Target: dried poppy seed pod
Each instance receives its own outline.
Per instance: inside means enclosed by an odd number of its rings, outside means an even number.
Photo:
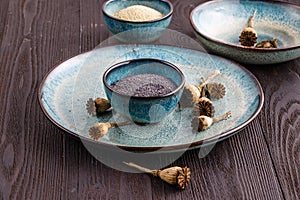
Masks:
[[[239,42],[244,46],[250,46],[248,47],[254,46],[254,45],[257,41],[257,32],[254,30],[253,25],[253,20],[255,16],[256,12],[256,10],[253,15],[249,18],[247,25],[247,26],[241,33],[239,37]]]
[[[92,115],[96,115],[96,108],[94,100],[91,98],[89,98],[86,104],[86,109],[88,113],[88,114]]]
[[[110,108],[111,108],[111,104],[110,104],[109,100],[102,98],[97,98],[94,100],[91,98],[89,98],[86,104],[86,109],[88,113],[88,114],[93,115],[104,113],[106,111]]]
[[[208,128],[212,125],[213,121],[214,120],[210,117],[203,115],[199,116],[197,116],[193,117],[191,124],[192,124],[192,127],[194,131],[198,131],[199,132],[204,130]]]
[[[254,45],[257,41],[257,34],[255,30],[251,27],[248,27],[244,29],[241,34],[239,38],[240,38],[239,41],[241,44],[241,45],[250,47],[254,46]]]
[[[220,71],[217,70],[209,77],[200,84],[202,85],[186,85],[184,88],[181,98],[179,102],[180,106],[184,108],[189,107],[193,107],[194,104],[198,102],[198,99],[202,96],[205,85],[210,81],[216,76],[220,74]]]
[[[207,116],[201,115],[203,116],[196,116],[192,119],[191,124],[192,127],[194,131],[199,131],[197,132],[203,131],[207,129],[214,123],[227,119],[231,116],[231,111],[230,111],[219,117],[214,117],[212,118]]]
[[[123,162],[127,165],[137,169],[141,171],[152,175],[156,177],[158,177],[162,180],[172,185],[176,185],[182,189],[185,189],[190,180],[191,176],[191,173],[189,168],[185,167],[184,168],[176,166],[168,168],[161,170],[151,170],[140,166],[133,163],[129,163]]]
[[[274,38],[273,40],[268,40],[262,41],[255,45],[256,48],[275,48],[279,47],[277,45],[277,39]]]
[[[178,184],[177,183],[177,178],[180,170],[181,172],[182,168],[177,166],[175,166],[173,167],[168,168],[161,170],[157,170],[157,176],[163,180],[164,181],[172,185]]]
[[[96,110],[97,114],[100,114],[106,111],[110,108],[111,108],[111,104],[110,104],[109,100],[102,98],[96,98],[95,101]]]
[[[180,171],[179,170],[179,175],[177,177],[177,183],[181,189],[185,189],[185,188],[189,182],[191,177],[191,173],[189,168],[185,167]]]
[[[89,129],[89,134],[92,139],[97,140],[104,136],[112,126],[111,123],[107,122],[105,123],[100,123],[96,124]]]
[[[184,88],[181,99],[180,100],[180,106],[184,108],[188,107],[192,107],[198,100],[200,96],[200,92],[198,88],[196,86],[192,85],[185,85]]]
[[[203,116],[213,117],[215,112],[214,106],[213,105],[210,99],[209,99],[205,97],[200,97],[202,98],[199,98],[197,103],[194,106],[193,112],[194,116],[198,116],[205,115]]]
[[[115,127],[127,125],[132,124],[129,122],[125,122],[113,123],[105,122],[101,122],[96,124],[89,129],[89,134],[92,139],[97,140],[98,140],[106,134],[110,128]]]
[[[207,91],[209,98],[213,99],[218,100],[224,97],[226,93],[226,89],[224,85],[220,83],[208,83],[206,86]]]
[[[163,170],[158,170],[158,177],[159,177],[164,181],[172,185],[176,185],[180,187],[181,189],[185,189],[190,180],[191,173],[189,168],[185,167],[184,168],[176,166],[174,167],[167,168]]]

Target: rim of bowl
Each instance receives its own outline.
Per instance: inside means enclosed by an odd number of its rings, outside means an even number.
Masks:
[[[200,4],[193,9],[190,14],[190,22],[194,30],[200,35],[207,40],[208,40],[223,46],[229,46],[235,48],[251,51],[255,51],[266,52],[271,51],[269,52],[276,51],[286,51],[296,49],[300,47],[300,43],[295,45],[291,46],[276,48],[262,48],[250,47],[239,45],[234,44],[232,43],[226,42],[213,38],[208,35],[201,33],[197,27],[196,26],[192,18],[194,14],[199,8],[204,7],[209,4],[212,4],[218,2],[226,2],[226,0],[215,0],[211,1]],[[260,2],[264,2],[268,4],[275,4],[292,7],[300,10],[300,6],[287,2],[273,1],[274,0],[267,1],[263,0],[259,0]]]
[[[108,14],[105,9],[105,7],[109,4],[113,2],[117,1],[119,0],[110,0],[108,1],[107,1],[103,4],[102,9],[103,14],[104,14],[109,17],[115,20],[128,23],[141,24],[157,22],[161,21],[169,17],[173,14],[173,6],[171,2],[167,0],[160,0],[160,2],[164,2],[168,4],[170,9],[170,10],[166,15],[161,18],[153,20],[143,21],[132,21],[121,19],[118,18],[113,16],[113,15]]]
[[[102,79],[105,86],[108,89],[112,92],[124,97],[128,97],[136,99],[157,99],[166,98],[171,96],[175,94],[181,89],[184,87],[185,82],[185,78],[183,73],[178,67],[171,63],[164,60],[149,58],[142,58],[138,59],[132,59],[120,62],[113,65],[106,70],[103,75]],[[176,87],[177,88],[168,93],[160,96],[151,96],[147,97],[135,96],[123,94],[114,90],[112,86],[107,83],[106,79],[108,74],[110,73],[117,68],[118,68],[133,62],[137,62],[140,61],[152,61],[161,63],[170,67],[174,69],[180,75],[181,79],[180,85]],[[165,75],[160,74],[163,76]]]

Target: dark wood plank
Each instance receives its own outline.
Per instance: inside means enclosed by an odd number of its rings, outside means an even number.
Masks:
[[[68,46],[73,45],[72,38],[60,33],[71,33],[75,31],[63,32],[72,25],[67,20],[65,25],[57,15],[63,12],[68,5],[68,2],[63,2],[67,5],[61,5],[57,2],[49,5],[45,2],[31,1],[22,2],[14,1],[9,1],[6,24],[1,49],[1,103],[4,107],[1,111],[1,147],[0,151],[1,157],[1,187],[0,192],[3,199],[47,199],[59,199],[62,194],[62,189],[64,169],[64,163],[62,157],[64,157],[63,144],[61,132],[50,123],[44,116],[39,107],[37,99],[37,90],[41,80],[45,73],[57,63],[79,53],[78,45],[69,49]],[[74,25],[73,28],[77,29],[79,25]],[[63,48],[68,48],[61,53]],[[77,34],[75,39],[79,41]],[[56,10],[55,6],[60,9]]]
[[[17,26],[9,26],[8,23],[13,22],[20,25],[20,14],[13,12],[18,9],[18,4],[11,2],[7,7],[7,17],[4,25],[5,29],[3,32],[4,34],[2,38],[0,59],[1,65],[1,78],[0,83],[1,87],[0,100],[2,107],[0,113],[1,125],[0,158],[1,156],[0,173],[1,181],[0,189],[1,197],[4,199],[8,199],[12,193],[15,197],[21,185],[22,178],[27,170],[25,157],[27,156],[26,145],[26,127],[29,126],[28,121],[29,103],[33,97],[30,89],[32,85],[31,82],[33,70],[27,66],[31,65],[30,39],[22,38],[22,35],[21,29]]]
[[[7,24],[7,20],[8,16],[12,13],[6,12],[8,11],[9,1],[3,1],[2,3],[1,1],[0,12],[0,23],[1,21],[0,26],[0,45],[1,45],[3,37],[5,33],[4,32],[6,28]]]
[[[33,64],[35,56],[32,51],[32,38],[27,35],[24,37],[23,26],[23,14],[26,15],[26,11],[23,12],[21,2],[10,2],[8,12],[9,14],[6,21],[5,32],[1,46],[1,76],[1,103],[4,107],[1,111],[1,157],[3,161],[1,165],[1,192],[3,199],[29,197],[34,194],[35,187],[34,183],[39,177],[40,169],[39,167],[41,163],[36,163],[36,157],[43,156],[38,151],[45,152],[40,145],[41,140],[45,140],[45,137],[34,137],[33,132],[41,130],[47,132],[39,122],[39,118],[34,116],[39,113],[36,95],[36,91],[38,83],[37,76],[37,72],[38,68]],[[34,126],[36,123],[37,127]]]
[[[100,1],[94,0],[88,2],[87,4],[85,0],[81,0],[80,3],[80,37],[81,51],[83,52],[91,50],[98,46],[101,42],[103,42],[109,37],[109,33],[103,18],[102,11],[101,12],[102,5],[104,1]]]
[[[266,102],[260,118],[264,128],[264,136],[267,143],[278,178],[286,199],[299,199],[300,195],[300,134],[300,86],[300,59],[288,62],[288,63],[275,66],[269,66],[252,69],[254,70],[264,87]],[[278,84],[269,84],[271,81]],[[272,67],[272,71],[268,69]]]
[[[299,118],[300,93],[299,88],[300,60],[272,66],[247,66],[260,80],[265,91],[266,102],[262,112],[252,123],[235,136],[217,144],[205,158],[198,158],[199,150],[190,151],[170,165],[189,166],[192,171],[192,179],[186,190],[181,191],[155,178],[145,174],[133,174],[118,171],[106,166],[90,155],[81,142],[66,135],[47,120],[38,106],[37,93],[38,87],[42,79],[50,69],[65,60],[80,53],[91,50],[108,37],[109,35],[101,13],[101,6],[104,1],[92,0],[88,1],[56,0],[49,1],[39,0],[14,1],[2,0],[0,4],[0,102],[2,106],[0,110],[0,199],[241,199],[300,199],[299,172],[300,157],[299,140],[300,123]],[[194,37],[189,21],[189,13],[195,6],[204,1],[188,0],[172,0],[174,7],[174,16],[170,28]],[[300,4],[298,0],[293,0],[288,2]]]

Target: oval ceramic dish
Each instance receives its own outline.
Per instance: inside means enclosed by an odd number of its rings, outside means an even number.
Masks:
[[[235,60],[243,63],[256,64],[269,64],[278,63],[294,59],[300,57],[300,7],[287,3],[268,1],[210,1],[196,7],[190,14],[190,20],[196,35],[200,41],[209,51]],[[268,40],[277,39],[278,47],[273,49],[248,47],[241,46],[239,42],[239,35],[247,25],[248,18],[256,12],[253,22],[254,24],[253,28],[256,30],[258,37],[257,42]]]
[[[194,148],[217,142],[231,136],[251,122],[261,110],[264,100],[262,88],[256,78],[246,69],[226,59],[193,50],[170,46],[146,45],[124,45],[101,48],[79,55],[64,62],[52,70],[44,79],[39,89],[39,101],[43,111],[52,122],[70,134],[85,141],[95,142],[97,144],[110,147],[116,147],[132,151],[152,151],[159,150],[165,152],[178,151],[189,148]],[[143,126],[134,124],[110,129],[107,134],[97,141],[93,141],[89,135],[89,128],[98,122],[120,122],[126,120],[114,111],[98,116],[88,115],[86,108],[86,103],[89,98],[105,97],[102,79],[103,74],[108,67],[116,63],[131,59],[138,59],[141,58],[151,58],[160,59],[175,64],[183,72],[187,84],[200,84],[200,77],[206,78],[214,74],[220,72],[213,81],[221,83],[226,87],[226,94],[224,98],[213,102],[215,109],[215,116],[219,116],[230,110],[232,114],[231,118],[212,125],[209,129],[198,133],[191,130],[192,109],[177,109],[161,122],[156,124],[150,124]]]

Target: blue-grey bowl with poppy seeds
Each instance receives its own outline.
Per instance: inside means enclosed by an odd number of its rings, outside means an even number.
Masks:
[[[163,33],[170,23],[172,18],[173,10],[173,5],[167,0],[159,0],[155,1],[151,0],[109,0],[103,4],[102,9],[103,14],[105,22],[110,32],[119,40],[126,43],[148,43],[157,40]],[[142,21],[131,21],[123,19],[118,18],[114,16],[116,12],[134,5],[139,5],[148,7],[153,9],[159,12],[163,15],[162,17],[154,20]]]
[[[180,69],[173,64],[162,60],[156,59],[144,58],[142,59],[136,59],[124,61],[116,64],[107,69],[103,75],[103,80],[105,92],[114,110],[125,117],[129,118],[132,121],[143,124],[152,123],[157,123],[163,120],[171,113],[175,110],[182,94],[185,82],[185,78]],[[138,91],[130,83],[125,85],[122,83],[121,87],[125,88],[125,91],[121,91],[116,87],[115,87],[118,82],[120,83],[125,78],[136,76],[151,76],[157,75],[166,79],[174,84],[174,87],[165,91],[165,93],[158,94],[158,93],[145,96],[141,95],[136,96],[132,92],[132,90]],[[146,85],[146,77],[145,80],[134,81],[133,85],[139,81],[138,90]],[[154,85],[161,80],[152,79],[150,84]],[[161,84],[163,88],[168,86]],[[159,90],[156,86],[153,90]]]

